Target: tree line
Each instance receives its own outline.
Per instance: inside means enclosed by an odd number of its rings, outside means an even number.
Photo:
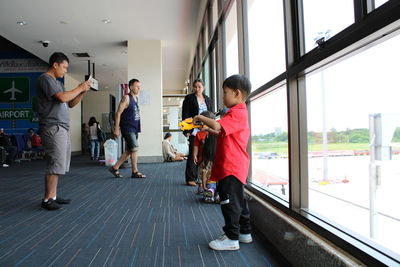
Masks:
[[[337,131],[334,127],[327,132],[328,143],[369,143],[369,129],[365,128],[353,129],[347,129],[344,131]],[[284,132],[276,133],[275,132],[262,135],[256,135],[252,136],[253,142],[288,142],[288,133]],[[322,144],[322,132],[318,132],[310,131],[308,134],[308,144]],[[400,142],[400,126],[395,131],[392,142]]]

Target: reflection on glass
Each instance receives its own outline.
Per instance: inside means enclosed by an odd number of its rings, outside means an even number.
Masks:
[[[209,61],[209,57],[207,57],[205,61],[204,68],[204,88],[205,86],[204,93],[208,96],[210,96],[210,90],[211,86],[210,81]]]
[[[226,41],[226,77],[228,77],[239,72],[238,51],[238,42],[237,19],[237,15],[236,0],[233,4],[225,23]]]
[[[251,121],[252,143],[252,182],[287,201],[288,197],[288,130],[286,96],[286,85],[266,95],[261,98],[251,102]]]
[[[206,19],[205,21],[205,25],[203,33],[203,55],[205,55],[208,47],[209,39],[209,29],[208,20]],[[205,17],[205,18],[209,18],[208,17],[208,12],[206,12]]]
[[[304,19],[305,43],[305,52],[312,50],[316,45],[316,40],[320,38],[328,39],[353,23],[354,23],[354,8],[353,1],[345,0],[328,1],[314,0],[303,0]]]
[[[285,71],[285,43],[284,28],[283,5],[282,1],[248,0],[248,25],[249,47],[250,77],[252,84],[252,90],[255,90],[275,77]]]
[[[218,20],[218,0],[214,0],[213,2],[212,9],[212,19],[213,23],[212,32],[213,32],[217,24]]]
[[[308,160],[309,186],[309,210],[317,213],[353,231],[382,245],[395,252],[400,254],[400,210],[398,206],[400,202],[400,111],[399,106],[400,94],[398,78],[398,62],[400,62],[400,35],[391,38],[322,71],[306,76],[307,98]]]

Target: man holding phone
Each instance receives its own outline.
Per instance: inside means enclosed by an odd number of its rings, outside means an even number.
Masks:
[[[56,210],[61,208],[60,204],[69,204],[71,200],[60,198],[57,194],[58,177],[69,171],[71,152],[71,147],[69,131],[70,122],[69,113],[69,108],[72,108],[79,103],[90,88],[90,81],[88,80],[82,83],[74,89],[70,91],[66,91],[63,84],[56,78],[62,78],[67,71],[69,63],[68,57],[60,51],[52,54],[49,60],[49,67],[48,71],[40,76],[37,81],[37,93],[39,121],[39,129],[46,157],[45,190],[44,197],[41,204],[41,207],[48,210]]]

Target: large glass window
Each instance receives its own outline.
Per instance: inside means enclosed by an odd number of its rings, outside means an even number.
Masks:
[[[286,86],[283,86],[252,102],[251,103],[252,161],[252,177],[251,182],[269,191],[283,199],[288,201],[288,134]]]
[[[353,23],[354,23],[354,8],[353,1],[345,0],[328,1],[326,0],[303,0],[303,7],[304,27],[305,35],[304,39],[305,43],[305,52],[312,50],[316,45],[316,40],[323,37],[328,39]]]
[[[226,43],[226,77],[228,77],[239,72],[238,49],[238,38],[237,19],[237,15],[236,0],[233,4],[225,23]]]
[[[285,71],[285,43],[284,28],[283,5],[282,1],[248,0],[248,25],[249,47],[250,77],[252,84],[252,89],[254,90]]]
[[[375,8],[376,8],[389,1],[387,0],[374,0],[374,2]]]
[[[400,254],[400,210],[398,204],[400,200],[400,111],[399,106],[400,94],[398,78],[398,62],[400,62],[400,34],[361,51],[357,54],[323,70],[306,76],[307,111],[309,195],[309,210],[361,235],[395,252]]]

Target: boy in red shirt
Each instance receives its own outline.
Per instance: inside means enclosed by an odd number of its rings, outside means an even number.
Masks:
[[[192,120],[202,122],[218,133],[217,147],[211,174],[211,180],[218,181],[217,191],[220,197],[221,210],[226,224],[223,228],[224,234],[209,243],[210,248],[217,250],[239,250],[239,242],[246,243],[252,242],[250,222],[250,215],[246,199],[244,197],[244,191],[243,186],[246,182],[249,166],[249,157],[246,151],[250,132],[248,122],[248,114],[245,102],[251,90],[251,83],[247,78],[241,75],[232,75],[223,82],[223,100],[224,104],[229,110],[222,119],[218,121],[199,115],[195,116]]]

